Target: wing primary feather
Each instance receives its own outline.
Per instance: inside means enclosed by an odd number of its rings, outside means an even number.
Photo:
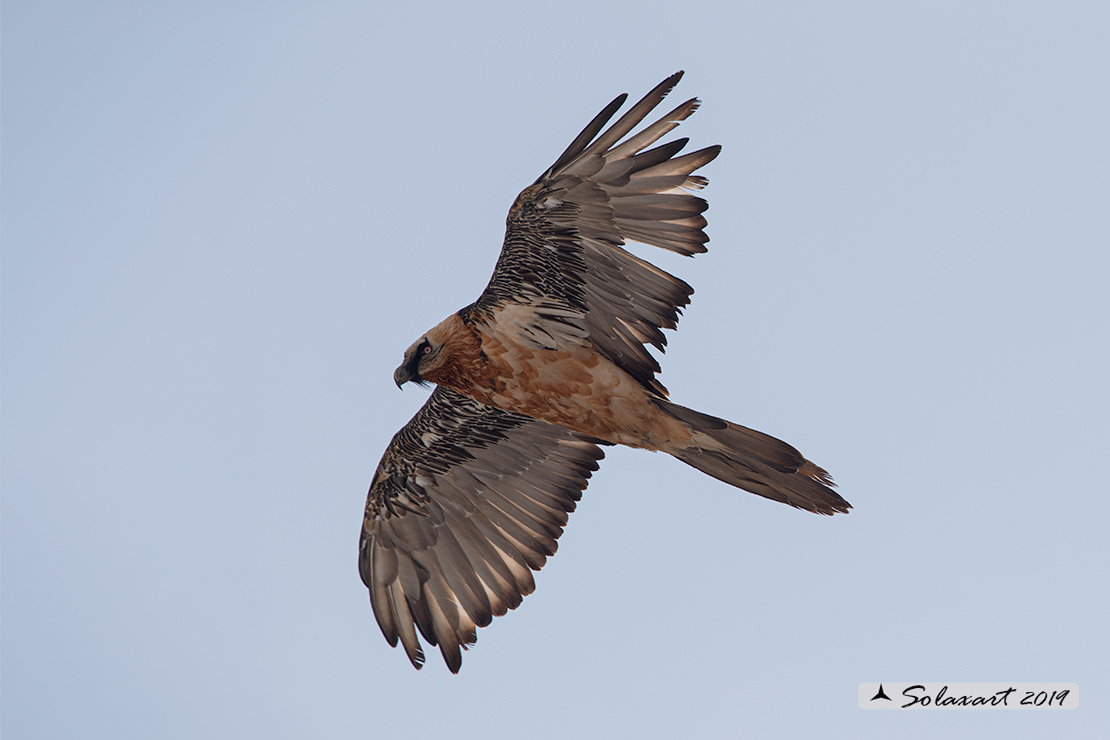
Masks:
[[[670,92],[678,83],[684,75],[684,71],[678,71],[667,78],[650,91],[631,108],[583,152],[584,156],[600,152],[605,152],[627,134],[649,114]]]
[[[591,121],[564,151],[546,173],[537,181],[542,180],[550,173],[560,170],[579,156],[586,147],[619,109],[624,103],[628,97],[627,93],[622,93],[613,100],[599,113]]]
[[[388,597],[403,648],[412,665],[419,670],[425,662],[425,656],[416,634],[413,616],[409,607],[409,602],[399,582],[394,582],[388,586]]]
[[[719,155],[721,148],[718,144],[706,148],[648,166],[638,170],[633,177],[649,177],[668,176],[680,174],[688,175],[695,170],[709,163]],[[699,177],[700,187],[704,187],[708,180]],[[650,152],[645,152],[636,156],[643,156]]]
[[[682,103],[658,121],[612,149],[607,156],[616,160],[627,158],[644,149],[675,128],[700,107],[700,101],[695,97]]]

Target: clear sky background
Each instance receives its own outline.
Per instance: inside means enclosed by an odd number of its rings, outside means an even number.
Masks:
[[[1110,182],[1110,7],[1100,2],[153,3],[8,1],[3,6],[3,286],[2,732],[6,738],[755,737],[910,738],[1091,738],[1108,736],[1107,573]],[[664,359],[663,379],[678,402],[781,436],[832,472],[855,509],[849,516],[817,517],[729,488],[663,455],[612,449],[523,607],[485,629],[455,678],[435,653],[419,674],[381,638],[356,569],[356,551],[366,489],[384,446],[427,396],[390,380],[404,348],[435,322],[478,297],[497,259],[507,207],[602,106],[623,90],[637,97],[678,68],[688,72],[675,97],[701,96],[705,105],[682,129],[696,145],[723,144],[723,155],[707,168],[711,251],[693,260],[648,252],[698,291]],[[1073,712],[862,712],[855,704],[860,681],[1075,681],[1082,706]]]

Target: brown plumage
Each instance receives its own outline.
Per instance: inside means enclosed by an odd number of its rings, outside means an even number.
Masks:
[[[509,212],[504,245],[491,281],[476,302],[443,320],[409,348],[394,376],[398,386],[411,381],[438,385],[428,402],[392,440],[371,483],[361,537],[359,566],[377,621],[391,646],[400,642],[417,669],[425,661],[416,631],[439,649],[452,672],[460,670],[461,650],[476,642],[476,630],[516,606],[534,587],[531,571],[543,567],[602,454],[599,444],[621,444],[665,452],[726,483],[817,514],[845,513],[851,506],[832,489],[829,475],[779,439],[672,403],[656,377],[660,367],[646,345],[661,349],[693,291],[686,283],[621,248],[630,239],[686,255],[705,252],[706,201],[692,193],[708,183],[694,172],[718,156],[718,145],[679,156],[686,138],[648,148],[698,108],[696,99],[686,101],[654,123],[629,135],[679,81],[681,72],[664,81],[603,132],[627,96],[621,95],[601,111],[542,176],[519,195]]]

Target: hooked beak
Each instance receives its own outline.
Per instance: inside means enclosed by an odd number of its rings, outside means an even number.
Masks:
[[[406,365],[400,365],[395,371],[393,377],[398,388],[401,389],[405,383],[412,381],[414,378]]]

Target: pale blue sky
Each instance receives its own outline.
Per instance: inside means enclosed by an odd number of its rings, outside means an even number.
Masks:
[[[650,3],[82,3],[21,0],[3,4],[2,727],[4,738],[607,737],[1090,738],[1110,735],[1105,541],[1110,214],[1110,11],[1104,3],[938,2]],[[381,638],[356,570],[356,548],[366,488],[386,442],[425,399],[419,388],[398,393],[390,378],[404,348],[430,325],[478,296],[497,257],[507,207],[605,103],[624,90],[636,97],[678,68],[688,70],[676,97],[701,96],[705,105],[683,128],[695,145],[725,146],[708,168],[710,253],[693,260],[648,253],[698,291],[662,364],[676,401],[783,437],[833,473],[856,510],[847,517],[816,517],[731,489],[665,456],[611,450],[531,597],[480,635],[457,678],[433,655],[419,674]],[[856,708],[856,684],[869,680],[1078,682],[1082,708],[1057,713],[875,713]]]

